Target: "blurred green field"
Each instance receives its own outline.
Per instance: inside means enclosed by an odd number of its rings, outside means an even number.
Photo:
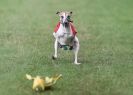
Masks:
[[[133,0],[68,0],[0,0],[0,95],[133,95]],[[69,51],[65,51],[59,50],[59,56],[58,60],[54,61],[51,58],[54,51],[53,45],[54,43],[54,39],[52,34],[55,26],[59,19],[55,12],[62,10],[67,10],[73,11],[73,18],[75,26],[78,31],[78,38],[79,38],[81,47],[79,53],[79,62],[84,63],[78,66],[72,64],[73,60],[73,53]],[[56,85],[54,85],[53,89],[38,93],[34,92],[31,87],[32,85],[32,81],[28,81],[25,77],[26,73],[30,74],[34,76],[37,75],[48,76],[60,73],[63,75],[63,78],[58,81]]]

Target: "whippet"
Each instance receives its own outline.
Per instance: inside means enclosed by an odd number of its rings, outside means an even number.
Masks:
[[[63,12],[59,12],[55,13],[58,14],[60,18],[60,20],[55,29],[53,34],[55,38],[54,49],[55,47],[55,52],[53,56],[51,57],[54,59],[58,58],[57,57],[57,51],[58,47],[60,47],[66,49],[67,49],[68,46],[69,48],[69,50],[73,50],[74,52],[75,57],[74,64],[81,64],[77,62],[77,58],[78,52],[80,47],[78,37],[77,39],[76,33],[77,33],[75,28],[74,27],[72,22],[74,21],[71,20],[72,12],[62,11]]]

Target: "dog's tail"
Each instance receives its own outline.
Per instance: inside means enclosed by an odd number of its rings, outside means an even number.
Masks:
[[[31,76],[32,75],[26,74],[26,78],[29,80],[33,80],[35,78]]]

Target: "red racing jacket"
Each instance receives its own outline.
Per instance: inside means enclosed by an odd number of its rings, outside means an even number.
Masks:
[[[77,32],[74,26],[71,22],[69,22],[71,31],[74,36],[78,33]],[[59,21],[54,30],[55,34],[57,32],[59,28],[61,23]]]

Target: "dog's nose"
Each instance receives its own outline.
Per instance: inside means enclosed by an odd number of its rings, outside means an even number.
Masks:
[[[68,20],[66,19],[64,22],[64,24],[68,24]]]
[[[64,24],[68,24],[68,22],[64,22]]]

